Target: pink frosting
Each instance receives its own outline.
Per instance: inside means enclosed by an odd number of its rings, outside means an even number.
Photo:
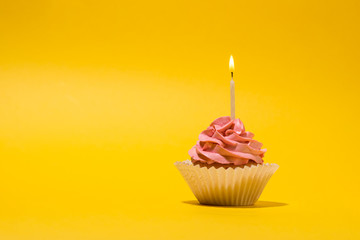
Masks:
[[[199,140],[197,143],[189,152],[191,159],[194,163],[198,162],[210,164],[214,163],[223,164],[242,165],[246,164],[250,161],[260,164],[263,163],[263,159],[266,149],[261,149],[262,145],[263,144],[253,139],[254,135],[253,133],[246,131],[244,126],[240,119],[236,119],[232,120],[228,115],[217,119],[210,124],[210,126],[199,135]]]

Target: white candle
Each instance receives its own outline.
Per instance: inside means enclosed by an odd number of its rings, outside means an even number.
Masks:
[[[230,57],[229,65],[229,69],[231,73],[230,89],[231,101],[231,118],[234,119],[235,119],[235,84],[233,79],[234,65],[234,61],[232,55]]]

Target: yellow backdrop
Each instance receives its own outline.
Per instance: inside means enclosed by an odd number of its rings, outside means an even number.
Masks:
[[[17,239],[186,239],[355,239],[360,237],[357,221],[359,214],[359,136],[360,18],[358,1],[194,1],[99,1],[1,0],[0,5],[0,239],[8,240]],[[280,167],[265,189],[258,204],[250,208],[227,208],[198,206],[191,192],[172,163],[188,159],[187,151],[195,144],[199,133],[218,117],[230,114],[230,99],[228,62],[231,53],[235,58],[236,114],[266,147],[265,162],[278,163]]]

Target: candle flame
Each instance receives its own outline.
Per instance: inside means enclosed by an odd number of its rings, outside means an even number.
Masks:
[[[234,62],[233,57],[231,54],[229,64],[229,68],[230,72],[234,72]]]

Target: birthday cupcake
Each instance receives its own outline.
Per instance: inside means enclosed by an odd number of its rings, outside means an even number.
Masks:
[[[275,173],[279,166],[275,164],[264,163],[263,159],[266,149],[261,149],[262,145],[261,143],[253,139],[254,134],[245,130],[243,123],[238,119],[233,119],[227,116],[221,117],[212,122],[208,128],[199,134],[199,140],[193,148],[189,152],[191,159],[183,162],[176,162],[175,165],[185,179],[195,196],[201,204],[231,206],[243,206],[252,205],[257,201],[270,178]]]

